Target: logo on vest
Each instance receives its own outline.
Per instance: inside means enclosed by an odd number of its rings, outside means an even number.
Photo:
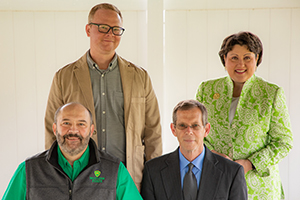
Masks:
[[[93,183],[101,183],[106,179],[104,177],[100,177],[101,173],[101,171],[97,170],[95,171],[94,172],[95,177],[90,177],[90,179],[91,179]]]

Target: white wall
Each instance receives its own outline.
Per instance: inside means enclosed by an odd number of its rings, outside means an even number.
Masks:
[[[171,134],[169,127],[172,109],[176,103],[183,99],[194,98],[197,87],[201,81],[226,75],[218,56],[218,52],[223,39],[230,34],[245,30],[251,31],[259,36],[264,46],[264,54],[263,61],[257,71],[258,75],[283,87],[286,95],[294,134],[294,147],[289,156],[280,163],[281,176],[287,199],[294,200],[298,199],[300,195],[300,190],[296,187],[300,176],[297,169],[300,163],[298,156],[300,152],[300,138],[296,133],[300,130],[299,119],[300,107],[297,101],[300,97],[299,91],[300,85],[300,62],[299,58],[300,50],[300,0],[254,0],[250,1],[230,0],[121,0],[109,1],[118,6],[124,15],[124,26],[126,30],[123,36],[122,41],[117,51],[123,57],[145,68],[149,71],[159,101],[162,118],[164,154],[173,150],[177,147],[177,141]],[[0,125],[1,129],[0,152],[1,167],[0,174],[0,196],[2,196],[12,175],[19,163],[28,157],[44,149],[44,115],[49,88],[54,74],[56,70],[80,57],[89,48],[89,41],[85,34],[84,29],[89,9],[99,1],[91,0],[47,0],[41,1],[1,0],[0,5],[0,96]]]

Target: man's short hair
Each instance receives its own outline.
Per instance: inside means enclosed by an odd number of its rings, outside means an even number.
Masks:
[[[173,112],[172,119],[173,117],[173,124],[177,125],[176,124],[177,120],[177,111],[180,110],[189,110],[195,108],[199,108],[202,114],[202,124],[205,126],[208,122],[208,115],[206,107],[201,103],[198,101],[194,100],[190,99],[192,100],[185,100],[181,101],[174,107]]]
[[[61,106],[56,110],[54,117],[54,123],[57,124],[57,118],[60,113],[61,109],[66,106],[74,104],[77,104],[82,106],[88,111],[90,118],[90,123],[91,121],[90,125],[94,124],[93,123],[93,119],[91,111],[85,106],[79,103],[75,102],[70,102],[72,103],[68,103]]]
[[[96,5],[90,10],[88,18],[88,23],[91,23],[97,10],[102,9],[111,10],[116,12],[120,17],[123,22],[123,18],[120,10],[115,6],[111,4],[107,3],[101,3]]]

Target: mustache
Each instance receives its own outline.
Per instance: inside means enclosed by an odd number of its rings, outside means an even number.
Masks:
[[[65,139],[67,139],[71,137],[76,137],[80,139],[81,141],[83,138],[81,135],[70,133],[71,134],[67,134],[62,137]]]

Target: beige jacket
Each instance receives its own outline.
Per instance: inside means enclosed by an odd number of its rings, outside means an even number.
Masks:
[[[147,73],[143,68],[138,67],[122,58],[118,55],[118,61],[121,77],[124,96],[124,111],[126,138],[126,166],[137,186],[139,190],[142,179],[142,173],[145,161],[152,159],[162,154],[162,147],[161,130],[159,109],[157,99],[152,86],[150,78]],[[94,104],[90,76],[85,53],[79,60],[64,67],[57,71],[53,79],[48,99],[45,117],[45,148],[48,149],[56,138],[52,130],[53,119],[56,110],[61,106],[69,102],[79,102],[88,108],[92,113],[94,122],[96,122]],[[97,143],[97,134],[95,130],[92,137]]]

